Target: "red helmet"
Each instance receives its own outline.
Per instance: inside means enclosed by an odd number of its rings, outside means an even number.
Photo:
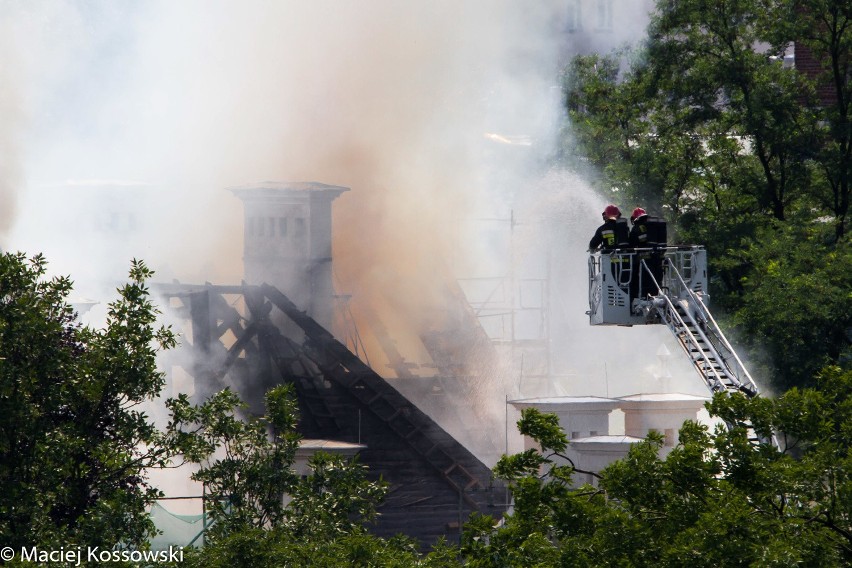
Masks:
[[[638,207],[633,210],[633,211],[630,218],[632,220],[630,221],[634,221],[638,218],[647,215],[646,211],[642,208]]]
[[[603,212],[603,216],[608,218],[613,217],[620,217],[621,213],[617,206],[611,204],[607,205]]]

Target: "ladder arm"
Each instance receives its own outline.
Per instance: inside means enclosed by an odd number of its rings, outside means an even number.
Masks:
[[[729,389],[718,366],[714,364],[713,352],[708,350],[706,341],[695,334],[698,328],[694,323],[688,324],[668,295],[662,293],[653,298],[653,304],[660,317],[678,341],[679,344],[688,356],[707,387],[712,393],[728,391]],[[654,281],[656,288],[661,289],[643,260],[643,270],[647,270],[649,277]],[[688,310],[684,310],[684,315],[688,314]]]
[[[755,382],[699,294],[686,285],[681,275],[675,267],[671,266],[671,270],[681,284],[687,295],[686,302],[690,309],[686,312],[692,319],[694,313],[699,321],[692,320],[724,367],[738,390],[750,398],[757,396],[759,392]]]
[[[711,392],[732,394],[739,391],[749,398],[757,397],[758,393],[756,385],[699,295],[688,286],[676,268],[671,265],[667,266],[670,272],[676,277],[686,294],[674,302],[668,294],[662,291],[646,263],[642,260],[642,268],[654,282],[660,293],[653,298],[653,305],[661,319],[665,323],[689,357],[696,369]],[[746,424],[750,440],[754,443],[768,443],[779,449],[778,439],[773,432],[767,439],[757,435],[750,424]]]

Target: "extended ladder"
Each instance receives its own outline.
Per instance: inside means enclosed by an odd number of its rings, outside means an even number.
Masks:
[[[673,299],[661,289],[661,293],[653,298],[653,304],[662,321],[672,332],[711,392],[741,392],[751,399],[758,394],[757,386],[730,344],[700,296],[688,286],[675,266],[669,265],[667,269],[668,273],[676,278],[685,293]],[[642,260],[642,268],[648,277],[654,279],[648,267]]]
[[[711,393],[742,394],[749,398],[758,397],[759,389],[707,307],[707,288],[706,251],[700,245],[681,245],[669,247],[638,248],[611,251],[593,252],[589,259],[589,320],[591,325],[610,325],[627,326],[665,324],[672,333]],[[757,438],[751,423],[741,422],[737,424],[727,424],[729,428],[744,426],[753,442],[763,442],[779,447],[774,435],[767,439]]]
[[[720,328],[699,294],[690,289],[675,266],[669,265],[665,268],[670,276],[674,276],[680,285],[680,289],[687,292],[672,299],[663,288],[658,288],[661,292],[650,300],[661,320],[670,330],[691,361],[711,393],[742,393],[750,399],[759,395],[756,384]],[[773,433],[768,440],[756,434],[751,423],[745,421],[744,426],[752,443],[767,443],[778,447],[778,442]],[[641,260],[641,267],[653,281],[653,276],[645,262]],[[728,424],[729,429],[735,425]]]

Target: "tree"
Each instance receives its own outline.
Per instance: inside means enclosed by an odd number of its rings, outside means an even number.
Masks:
[[[254,528],[262,529],[282,522],[285,517],[285,505],[283,496],[297,484],[297,475],[291,470],[300,438],[295,431],[296,412],[294,402],[284,389],[280,388],[269,392],[266,397],[268,416],[244,421],[234,414],[242,405],[239,397],[230,390],[221,391],[200,405],[192,406],[184,393],[166,403],[173,416],[169,427],[188,462],[203,465],[191,478],[203,483],[205,488],[205,509],[213,524],[206,535],[214,539],[239,529]]]
[[[376,515],[375,506],[386,490],[384,483],[367,480],[364,465],[320,452],[310,460],[311,475],[300,479],[292,468],[300,438],[296,431],[297,406],[288,387],[278,387],[267,393],[267,416],[245,420],[237,416],[242,403],[231,391],[220,392],[198,407],[190,405],[186,395],[166,402],[173,415],[168,430],[159,432],[140,407],[160,394],[165,378],[156,365],[157,350],[173,347],[176,338],[168,328],[154,326],[159,311],[151,304],[145,282],[153,273],[140,261],[132,261],[129,283],[119,289],[119,299],[110,304],[106,324],[101,330],[82,326],[67,299],[73,285],[68,277],[46,278],[46,262],[41,255],[28,259],[21,253],[0,255],[0,488],[0,542],[14,550],[36,546],[45,551],[75,546],[145,548],[155,529],[147,511],[160,492],[146,481],[147,468],[172,467],[179,455],[202,466],[193,476],[206,484],[208,513],[215,520],[202,551],[187,551],[186,564],[202,566],[362,565],[443,567],[455,564],[456,549],[439,543],[427,558],[420,554],[412,541],[403,537],[384,540],[369,534],[364,527]]]
[[[852,193],[852,8],[847,1],[840,0],[800,0],[794,4],[796,9],[792,32],[798,46],[808,49],[820,64],[823,71],[813,78],[814,86],[819,92],[830,93],[820,99],[819,116],[822,122],[821,139],[818,148],[817,166],[814,172],[819,190],[818,196],[822,206],[831,212],[834,218],[835,236],[838,240],[844,237],[848,229],[850,197]]]
[[[852,358],[849,333],[852,328],[852,303],[849,295],[850,275],[852,271],[852,250],[849,246],[832,243],[835,229],[829,225],[810,225],[794,223],[770,224],[758,231],[756,240],[738,251],[731,251],[727,256],[727,262],[742,262],[751,268],[741,277],[742,295],[735,300],[737,308],[728,322],[741,344],[751,347],[750,367],[759,376],[776,378],[771,383],[779,392],[795,386],[811,385],[811,379],[823,366],[838,363],[848,365]]]
[[[621,59],[624,54],[617,52],[609,55],[594,54],[575,57],[566,67],[562,76],[562,82],[569,122],[563,136],[561,155],[564,161],[601,184],[596,189],[606,192],[612,187],[622,188],[627,184],[636,185],[653,184],[653,176],[646,172],[638,171],[642,161],[635,155],[636,141],[647,134],[647,124],[640,109],[631,103],[626,83],[620,81]],[[593,172],[597,167],[604,171],[600,178]],[[634,193],[643,194],[643,188],[632,187]]]
[[[670,221],[670,240],[707,246],[714,309],[724,326],[735,328],[741,341],[752,347],[750,358],[758,363],[764,381],[779,390],[811,383],[814,371],[826,364],[850,365],[852,319],[847,292],[851,284],[847,233],[852,134],[849,103],[852,91],[852,29],[849,4],[838,0],[735,0],[720,2],[705,0],[658,0],[645,44],[631,52],[576,57],[565,69],[564,85],[569,122],[564,145],[583,158],[568,161],[594,171],[598,183],[615,202],[663,211]],[[784,55],[795,42],[797,54],[806,46],[824,66],[815,77],[782,64]],[[817,96],[828,88],[833,97]]]
[[[154,529],[146,510],[158,493],[145,479],[146,468],[165,466],[171,456],[166,440],[139,407],[159,394],[165,380],[156,367],[156,350],[172,347],[176,341],[169,328],[154,328],[158,312],[151,303],[145,282],[153,273],[140,261],[132,261],[129,283],[119,289],[119,299],[110,304],[105,328],[97,329],[81,326],[67,300],[73,284],[68,277],[46,278],[46,261],[40,254],[28,260],[22,253],[0,255],[0,488],[0,538],[5,546],[62,546],[75,543],[111,548],[116,545],[143,546]]]
[[[655,432],[632,447],[627,457],[604,468],[596,486],[575,487],[572,482],[573,465],[559,457],[567,443],[554,416],[526,408],[518,428],[537,441],[541,449],[503,458],[494,471],[511,482],[516,508],[497,529],[492,519],[481,517],[466,526],[462,550],[465,562],[473,566],[539,565],[604,566],[788,566],[792,565],[839,566],[852,562],[852,473],[850,453],[852,429],[852,372],[829,366],[819,375],[815,389],[792,389],[777,399],[718,394],[707,406],[712,415],[722,418],[732,428],[718,427],[713,433],[704,425],[688,421],[681,427],[679,444],[663,460],[659,454],[664,438]],[[766,439],[775,434],[780,447],[751,441],[747,425],[752,425]]]
[[[372,565],[391,566],[445,566],[454,555],[452,549],[440,545],[429,559],[422,558],[412,540],[402,537],[386,540],[369,534],[364,528],[376,515],[375,506],[387,491],[384,483],[367,480],[365,466],[341,456],[318,452],[309,460],[310,475],[298,477],[293,469],[300,436],[296,430],[298,406],[289,386],[272,388],[266,395],[266,416],[241,419],[239,413],[244,406],[231,390],[220,391],[201,405],[191,405],[185,394],[168,402],[173,417],[169,429],[187,460],[201,466],[192,478],[204,483],[207,510],[213,522],[205,537],[205,548],[187,554],[187,564],[191,566],[232,566],[236,564],[256,566],[305,565],[328,566]]]

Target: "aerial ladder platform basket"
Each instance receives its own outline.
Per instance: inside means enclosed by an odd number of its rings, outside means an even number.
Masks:
[[[594,326],[607,325],[629,326],[644,325],[666,325],[678,342],[711,393],[742,393],[749,398],[759,395],[757,386],[708,309],[709,304],[706,250],[702,246],[686,245],[617,250],[606,252],[593,252],[589,258],[589,323]]]

